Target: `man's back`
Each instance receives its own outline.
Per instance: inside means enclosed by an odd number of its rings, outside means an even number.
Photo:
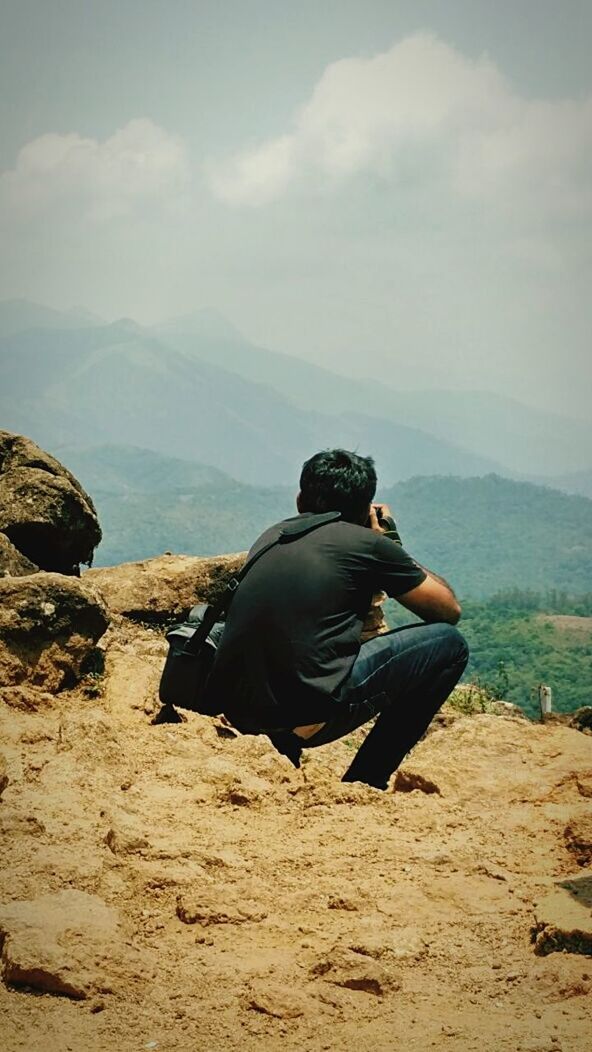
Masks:
[[[360,648],[361,629],[373,594],[382,589],[392,596],[402,595],[422,582],[426,574],[399,545],[367,528],[344,521],[334,521],[265,553],[249,572],[234,597],[208,690],[220,696],[227,712],[236,726],[265,728],[286,727],[328,718],[334,709]],[[277,537],[284,523],[278,523],[262,534],[251,549],[250,556]],[[300,522],[312,513],[304,513],[294,518]]]

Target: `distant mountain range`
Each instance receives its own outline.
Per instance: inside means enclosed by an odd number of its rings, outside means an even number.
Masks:
[[[403,540],[413,555],[433,570],[447,577],[462,597],[485,597],[505,588],[532,589],[545,592],[551,589],[579,594],[592,591],[592,501],[582,497],[570,496],[546,488],[490,475],[482,478],[419,477],[380,490],[380,497],[389,502],[400,526]],[[63,448],[57,451],[61,460],[73,471],[94,498],[105,537],[94,559],[98,566],[130,561],[170,551],[207,555],[246,550],[266,526],[295,512],[296,481],[286,487],[256,487],[241,483],[210,467],[127,447],[106,447],[84,450]]]
[[[51,450],[64,445],[135,445],[162,455],[203,462],[251,485],[292,483],[303,460],[318,448],[341,445],[374,455],[381,478],[386,485],[420,474],[540,476],[548,472],[557,475],[589,470],[592,428],[585,423],[554,416],[486,392],[399,392],[393,386],[397,377],[356,380],[328,372],[307,362],[251,345],[224,319],[207,310],[148,329],[128,319],[107,325],[82,310],[62,313],[22,301],[0,304],[0,421],[3,427],[25,433]]]

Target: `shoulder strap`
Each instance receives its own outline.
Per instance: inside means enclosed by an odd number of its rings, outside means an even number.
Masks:
[[[196,653],[209,634],[214,624],[221,619],[222,615],[226,612],[239,585],[253,565],[269,550],[277,545],[291,542],[309,533],[323,525],[341,518],[341,513],[336,511],[324,513],[303,519],[296,519],[282,527],[279,536],[255,553],[246,563],[238,574],[230,579],[223,594],[213,605],[209,606],[200,625],[185,645],[184,650],[188,653]]]

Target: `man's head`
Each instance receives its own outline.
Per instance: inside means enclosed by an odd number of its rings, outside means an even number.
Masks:
[[[375,494],[377,482],[373,459],[369,457],[364,457],[342,449],[335,449],[318,452],[303,464],[300,480],[300,491],[297,501],[298,511],[320,513],[328,511],[340,511],[344,520],[354,523],[365,523],[371,503]]]

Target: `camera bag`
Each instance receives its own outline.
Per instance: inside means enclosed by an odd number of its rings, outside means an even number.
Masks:
[[[340,518],[340,512],[329,512],[293,519],[284,524],[278,537],[255,553],[236,577],[231,578],[222,596],[213,605],[201,604],[193,607],[186,620],[171,627],[166,636],[169,647],[159,686],[159,697],[166,711],[176,706],[210,716],[219,715],[223,710],[223,702],[217,698],[207,697],[206,686],[224,630],[223,618],[227,613],[237,588],[252,566],[269,550],[277,545],[289,543],[329,522],[335,521]],[[162,710],[158,718],[159,722],[167,717]]]

